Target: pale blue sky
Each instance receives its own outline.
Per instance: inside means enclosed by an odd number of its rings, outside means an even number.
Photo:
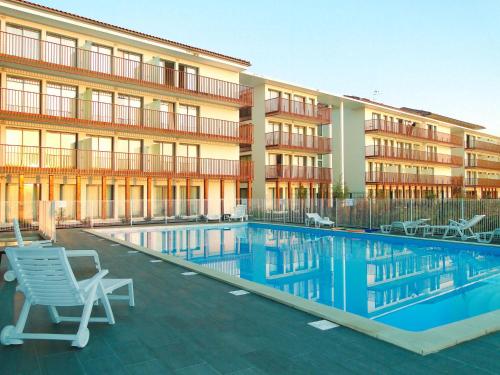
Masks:
[[[162,37],[246,59],[252,62],[251,72],[339,94],[350,94],[372,98],[374,90],[381,92],[375,99],[391,105],[418,108],[485,125],[490,132],[500,135],[500,1],[430,0],[398,0],[356,1],[318,0],[313,3],[293,1],[252,0],[248,1],[226,0],[213,1],[203,0],[179,1],[145,0],[138,1],[100,0],[33,0],[45,5]]]

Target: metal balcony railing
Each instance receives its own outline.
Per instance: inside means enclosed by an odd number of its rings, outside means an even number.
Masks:
[[[289,149],[300,150],[320,154],[327,154],[332,152],[332,142],[331,138],[285,132],[278,131],[266,133],[266,146],[271,147],[275,147],[285,149]]]
[[[321,182],[330,183],[332,180],[332,169],[329,168],[306,166],[280,165],[266,165],[266,179],[274,179],[294,181],[304,181]]]
[[[273,98],[265,101],[265,112],[267,116],[278,115],[283,115],[307,121],[313,122],[317,124],[329,124],[331,121],[331,109],[325,106],[318,105],[282,98]]]
[[[373,158],[388,159],[421,162],[432,164],[442,164],[458,166],[462,166],[463,160],[461,157],[452,155],[416,150],[384,146],[373,145],[371,146],[366,146],[365,151],[365,156],[368,158]]]

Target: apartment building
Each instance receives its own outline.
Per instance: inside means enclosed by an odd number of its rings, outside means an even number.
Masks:
[[[254,178],[253,197],[266,201],[267,206],[274,207],[287,200],[322,198],[326,198],[330,195],[332,180],[331,157],[332,151],[331,128],[331,109],[319,101],[317,91],[291,84],[242,72],[240,83],[254,88],[254,106],[250,109],[242,109],[240,119],[244,124],[248,121],[255,126],[254,145],[241,147],[241,159],[251,161],[256,165]]]
[[[343,96],[321,93],[319,99],[333,107],[333,167],[335,172],[335,178],[342,182],[350,191],[372,197],[405,198],[443,197],[448,198],[467,195],[481,197],[498,197],[500,190],[500,182],[498,171],[498,147],[497,137],[487,136],[479,131],[485,128],[481,126],[425,111],[394,107],[362,98],[351,96]],[[473,146],[476,156],[469,156]]]
[[[56,200],[62,221],[79,222],[90,220],[113,221],[131,218],[161,218],[165,216],[231,212],[233,207],[241,198],[240,191],[251,191],[253,172],[252,161],[240,161],[240,145],[250,145],[253,139],[253,125],[249,122],[239,123],[239,110],[253,105],[253,89],[239,83],[240,72],[250,64],[246,61],[133,31],[19,0],[0,0],[0,201],[19,202],[3,207],[0,212],[0,223],[18,216],[22,220],[36,219],[36,200]]]

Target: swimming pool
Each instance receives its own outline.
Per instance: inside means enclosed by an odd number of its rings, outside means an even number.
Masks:
[[[110,236],[161,253],[171,255],[225,274],[274,288],[292,295],[407,331],[419,332],[456,322],[500,309],[500,253],[498,247],[401,238],[255,223],[241,224],[119,229],[105,232]]]

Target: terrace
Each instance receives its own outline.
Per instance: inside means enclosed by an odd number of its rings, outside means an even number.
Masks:
[[[42,40],[4,32],[0,32],[0,55],[5,62],[46,69],[52,73],[57,71],[135,85],[214,100],[244,106],[252,106],[253,100],[253,89],[236,83],[199,75],[160,65],[155,65],[139,61],[122,58],[81,48],[57,44]]]
[[[128,248],[100,240],[79,230],[60,230],[58,243],[68,248],[96,248],[103,264],[114,277],[133,277],[136,291],[136,307],[132,309],[123,303],[113,302],[116,325],[90,324],[91,337],[88,346],[82,350],[72,349],[67,342],[49,341],[27,341],[20,347],[0,347],[0,362],[4,373],[83,374],[100,373],[225,374],[330,373],[412,373],[418,370],[424,373],[499,373],[500,364],[493,360],[500,349],[500,333],[495,333],[424,357],[343,327],[322,331],[307,325],[318,318],[253,294],[237,297],[228,293],[233,287],[201,275],[183,276],[184,269],[166,262],[150,263],[151,257],[145,254],[128,254]],[[8,324],[18,315],[23,300],[22,295],[15,292],[15,283],[6,283],[0,278],[0,299],[6,303],[0,304],[0,326]],[[35,319],[31,322],[41,329],[66,331],[65,326],[55,327],[49,322],[44,308],[34,307],[32,312]],[[96,271],[90,263],[76,259],[71,261],[77,277],[86,277]],[[162,289],[151,285],[169,285]],[[2,262],[1,277],[6,267]]]
[[[316,124],[329,124],[331,121],[331,109],[325,106],[312,104],[299,101],[282,98],[274,98],[265,100],[265,110],[266,116],[277,116],[286,118],[299,120]]]
[[[292,150],[297,150],[320,154],[329,154],[332,150],[332,142],[331,138],[287,132],[278,131],[266,133],[266,144],[267,148],[272,148]]]
[[[465,149],[475,150],[489,152],[496,153],[500,153],[500,144],[490,142],[474,140],[469,140],[471,141],[465,142]]]
[[[401,148],[379,145],[374,145],[365,147],[365,156],[368,158],[373,158],[387,160],[393,160],[412,161],[427,164],[441,164],[455,166],[461,166],[463,162],[462,157],[446,154]]]
[[[409,173],[387,172],[366,172],[365,182],[372,184],[390,184],[413,185],[443,185],[462,186],[463,181],[463,177],[453,176],[430,175]]]
[[[144,132],[165,135],[184,136],[211,140],[249,144],[253,143],[253,125],[231,121],[176,113],[155,109],[120,105],[80,99],[7,89],[2,89],[0,97],[0,117],[25,121],[32,121],[67,125],[71,124],[94,129],[95,128],[109,129],[134,132]],[[159,103],[155,104],[159,107]]]
[[[465,178],[465,185],[468,186],[489,187],[500,187],[500,179],[488,178],[477,178],[471,177],[473,178]]]
[[[271,180],[294,181],[326,182],[325,183],[331,182],[332,174],[332,169],[323,167],[302,166],[288,165],[266,165],[266,179]]]
[[[465,167],[468,168],[486,169],[493,170],[499,170],[500,172],[500,161],[487,160],[483,159],[465,159]]]

